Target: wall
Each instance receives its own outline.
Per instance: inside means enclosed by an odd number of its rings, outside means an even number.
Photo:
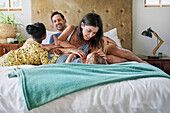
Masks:
[[[168,15],[170,11],[170,6],[169,8],[165,7],[158,7],[152,8],[154,7],[148,8],[150,7],[144,7],[144,0],[133,0],[133,42],[133,52],[136,54],[151,55],[151,53],[157,42],[156,37],[151,38],[145,37],[141,35],[141,32],[149,27],[153,27],[152,28],[164,41],[163,45],[158,49],[158,52],[162,52],[166,55],[170,56],[170,31],[169,33],[170,25],[170,15]],[[23,11],[21,12],[16,12],[17,19],[16,20],[21,23],[25,25],[26,25],[29,23],[31,23],[31,5],[30,1],[32,0],[22,0],[23,7]],[[25,32],[24,33],[24,37],[28,37]]]
[[[132,50],[132,0],[57,0],[57,3],[56,0],[31,0],[32,10],[32,21],[33,23],[39,21],[44,23],[48,31],[49,30],[54,30],[50,18],[52,12],[57,11],[58,11],[64,14],[66,18],[68,25],[78,25],[80,21],[84,15],[90,12],[93,12],[98,14],[101,16],[103,24],[103,28],[104,32],[110,30],[114,28],[117,28],[119,38],[123,47],[127,49]]]
[[[133,35],[133,51],[135,54],[150,55],[151,55],[152,50],[153,50],[157,43],[157,40],[154,34],[152,38],[146,37],[141,35],[141,32],[150,27],[161,37],[164,41],[163,45],[158,49],[157,53],[160,52],[161,52],[166,55],[170,56],[170,17],[169,13],[170,11],[170,7],[144,7],[144,0],[133,0]]]
[[[24,25],[24,27],[18,28],[18,32],[20,32],[21,30],[23,37],[24,35],[24,39],[26,39],[30,36],[26,33],[25,29],[26,25],[30,24],[31,22],[31,0],[22,0],[22,11],[9,11],[11,12],[7,11],[3,11],[4,14],[13,14],[14,13],[16,17],[16,21],[14,22],[19,23]]]

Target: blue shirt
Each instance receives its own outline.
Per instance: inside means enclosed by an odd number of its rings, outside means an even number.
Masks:
[[[54,43],[54,40],[52,34],[49,41],[49,44]],[[57,33],[55,34],[54,35],[58,38],[61,34],[62,33]]]

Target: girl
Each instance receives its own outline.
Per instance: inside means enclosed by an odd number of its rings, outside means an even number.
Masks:
[[[31,35],[33,37],[31,38],[30,38],[25,42],[23,46],[16,50],[12,50],[6,54],[1,57],[0,58],[0,65],[3,66],[23,65],[34,65],[46,64],[55,63],[56,59],[60,56],[55,54],[51,60],[49,62],[48,59],[48,51],[40,46],[41,42],[46,38],[46,29],[44,25],[45,24],[39,23],[38,22],[32,25],[28,25],[26,28],[27,33]],[[75,47],[68,43],[64,41],[58,41],[56,42],[57,46],[53,46],[56,47],[61,46],[66,47],[75,48]],[[69,50],[69,52],[67,49],[66,53],[77,53],[76,49],[72,49],[72,51]],[[79,52],[80,54],[80,51]]]

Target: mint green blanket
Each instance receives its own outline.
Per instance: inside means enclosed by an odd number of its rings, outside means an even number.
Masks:
[[[121,81],[126,80],[141,78],[150,77],[163,77],[170,78],[168,75],[159,69],[155,67],[148,64],[140,63],[123,63],[108,65],[94,65],[82,64],[64,63],[60,63],[62,64],[57,64],[45,65],[34,67],[30,69],[15,68],[8,76],[9,78],[14,77],[19,77],[20,82],[21,84],[24,97],[26,104],[28,110],[30,110],[44,104],[63,96],[71,93],[77,91],[94,86],[108,83]]]

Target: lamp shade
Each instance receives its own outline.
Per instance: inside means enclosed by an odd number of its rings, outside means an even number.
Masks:
[[[143,34],[141,35],[146,36],[152,38],[152,32],[151,28],[149,28],[141,33]]]
[[[152,34],[153,32],[154,36],[156,36],[159,41],[160,41],[157,45],[152,51],[152,57],[147,56],[149,57],[147,58],[157,58],[155,55],[155,54],[158,49],[162,44],[164,41],[158,36],[156,32],[155,32],[150,28],[148,28],[148,29],[142,32],[141,35],[142,35],[152,38]]]

